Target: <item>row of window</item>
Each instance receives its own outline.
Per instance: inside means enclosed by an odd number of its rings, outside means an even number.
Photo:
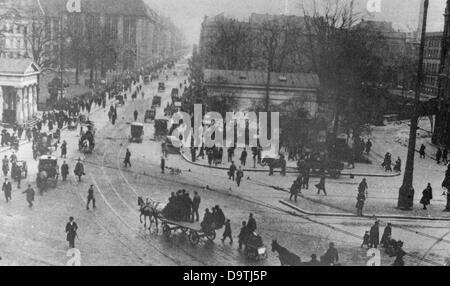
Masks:
[[[439,63],[424,63],[424,67],[425,73],[438,73],[439,71],[439,65],[440,67]]]
[[[425,55],[425,57],[432,58],[434,58],[439,59],[440,57],[440,53],[441,49],[431,48],[427,48],[424,53]]]

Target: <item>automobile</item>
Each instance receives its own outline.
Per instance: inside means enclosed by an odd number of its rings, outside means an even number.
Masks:
[[[171,96],[172,98],[174,97],[178,97],[179,95],[179,89],[177,88],[173,88],[171,92]]]
[[[152,106],[159,107],[161,107],[162,98],[159,96],[154,96],[152,102]]]
[[[158,92],[164,92],[165,90],[165,83],[163,82],[159,82],[158,87]]]
[[[155,120],[156,114],[156,110],[154,107],[149,110],[146,110],[145,114],[144,121],[146,124],[149,120],[151,121]]]
[[[138,143],[142,143],[143,142],[144,130],[144,126],[142,123],[138,123],[136,122],[131,124],[131,136],[129,139],[129,140],[132,144],[134,142]]]

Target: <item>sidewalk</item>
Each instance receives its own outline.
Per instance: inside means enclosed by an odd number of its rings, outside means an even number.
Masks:
[[[397,177],[401,175],[401,173],[386,173],[376,172],[372,170],[376,168],[371,165],[368,166],[364,164],[357,164],[357,169],[345,169],[341,172],[341,176],[358,177],[382,177],[386,178],[391,177]],[[190,151],[188,152],[183,148],[180,153],[181,157],[187,162],[194,165],[201,167],[213,169],[224,170],[228,170],[230,163],[225,164],[223,163],[216,166],[214,164],[210,165],[207,162],[207,160],[198,158],[196,162],[192,162],[190,158]],[[266,166],[264,167],[256,163],[256,168],[243,168],[243,172],[258,173],[264,173],[269,172],[269,167]],[[286,174],[298,174],[296,167],[296,162],[288,160]],[[278,173],[282,172],[278,169],[274,169],[274,173]],[[250,164],[253,165],[253,160],[250,156]],[[238,169],[240,165],[236,164],[238,162],[234,161]],[[318,176],[311,175],[311,177],[316,177]]]

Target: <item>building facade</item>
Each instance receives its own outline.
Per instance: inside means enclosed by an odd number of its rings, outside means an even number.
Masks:
[[[16,123],[23,124],[33,119],[37,114],[37,99],[38,76],[41,73],[39,67],[30,59],[18,59],[0,58],[0,118],[2,122],[11,125]]]
[[[248,111],[258,106],[264,105],[267,93],[267,73],[258,71],[242,71],[216,70],[206,69],[204,72],[204,83],[208,96],[223,96],[232,97],[237,101],[240,111]],[[294,99],[301,103],[303,108],[308,111],[311,118],[317,117],[321,112],[320,106],[319,91],[320,83],[317,74],[302,74],[272,73],[269,90],[269,102],[271,106],[278,106],[292,99]]]
[[[441,59],[442,45],[442,40],[443,32],[432,32],[426,34],[425,42],[424,61],[424,76],[423,80],[422,93],[429,96],[429,97],[436,98],[438,97],[439,81],[439,68]]]

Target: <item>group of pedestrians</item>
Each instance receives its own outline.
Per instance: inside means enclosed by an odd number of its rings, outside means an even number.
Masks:
[[[293,183],[290,189],[290,196],[289,200],[291,201],[293,197],[296,203],[297,201],[298,194],[300,194],[302,189],[306,189],[307,191],[309,188],[310,170],[309,168],[305,168],[303,169],[302,169],[299,175],[295,181]],[[325,182],[323,182],[323,185],[325,185]]]
[[[436,152],[435,157],[437,164],[441,164],[441,162],[445,165],[447,165],[449,163],[448,156],[448,150],[449,149],[445,148],[438,147]],[[419,150],[419,154],[421,159],[425,159],[426,157],[426,146],[423,144],[421,144],[421,146]]]
[[[227,174],[228,174],[229,180],[236,181],[238,187],[240,187],[241,181],[244,176],[244,173],[241,165],[239,168],[237,168],[233,160],[232,164],[231,164]]]
[[[393,162],[392,161],[392,154],[389,152],[388,151],[385,155],[383,162],[381,166],[384,168],[385,172],[393,172],[391,171],[397,172],[401,172],[402,166],[402,162],[400,157],[398,157],[394,164],[394,168],[392,169]]]
[[[190,222],[199,221],[199,210],[201,199],[197,191],[194,192],[194,196],[191,198],[190,193],[183,189],[184,190],[178,190],[176,193],[172,192],[168,203],[163,212],[166,217],[173,220],[178,221],[183,221]]]
[[[368,232],[367,230],[363,237],[363,241],[360,248],[366,247],[369,249],[373,248],[377,249],[380,245],[390,257],[396,257],[392,265],[393,266],[404,266],[404,262],[403,257],[407,254],[403,249],[404,244],[402,241],[393,239],[392,236],[392,223],[387,223],[380,241],[379,231],[380,223],[377,219]]]

